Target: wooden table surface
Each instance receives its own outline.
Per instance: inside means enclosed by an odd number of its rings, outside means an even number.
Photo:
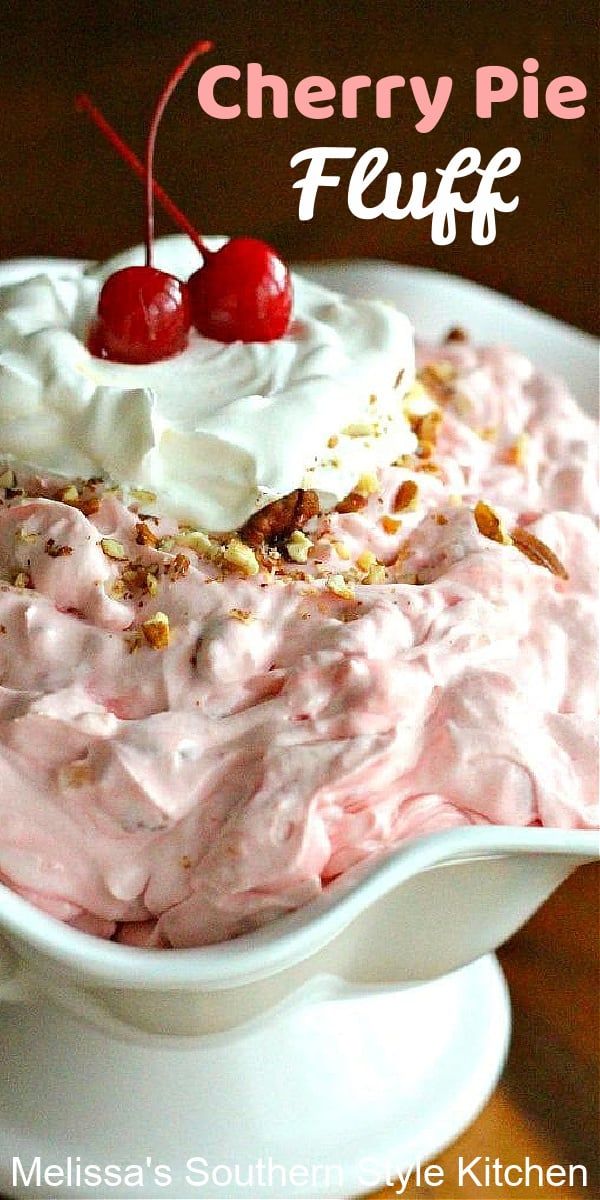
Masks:
[[[431,0],[361,3],[335,0],[255,6],[239,1],[150,5],[133,0],[64,0],[60,3],[3,4],[0,10],[3,133],[0,143],[0,257],[45,254],[102,257],[142,238],[141,189],[71,105],[76,91],[88,90],[139,152],[150,107],[170,69],[195,38],[211,35],[219,44],[213,62],[243,65],[252,59],[294,84],[306,74],[321,73],[338,82],[353,73],[454,76],[452,107],[433,134],[419,135],[405,95],[392,122],[378,121],[367,106],[358,120],[309,121],[304,118],[215,121],[201,115],[194,93],[199,71],[185,80],[163,122],[157,156],[158,176],[187,214],[207,231],[247,232],[267,237],[291,258],[372,256],[434,267],[484,282],[586,329],[597,330],[598,263],[595,232],[596,153],[594,120],[524,119],[517,102],[502,107],[490,123],[474,120],[473,81],[476,66],[499,62],[518,72],[525,56],[536,54],[544,84],[557,74],[574,74],[591,86],[595,77],[596,3],[550,0],[518,2]],[[585,1162],[589,1172],[589,1189],[570,1193],[572,1197],[599,1195],[598,1130],[598,870],[583,867],[500,953],[514,1005],[514,1032],[508,1064],[498,1090],[476,1123],[439,1160],[445,1167],[447,1184],[434,1190],[407,1190],[407,1197],[476,1200],[455,1182],[456,1155],[486,1153],[508,1162]],[[518,212],[500,218],[497,241],[489,247],[474,247],[464,226],[454,246],[434,247],[426,222],[359,221],[349,215],[342,191],[323,192],[313,222],[300,224],[289,159],[300,148],[321,144],[388,147],[392,165],[406,173],[444,166],[456,149],[474,143],[485,159],[502,146],[515,144],[522,150]],[[546,1193],[530,1189],[477,1189],[477,1200],[505,1196],[534,1200]],[[159,231],[172,231],[159,215]]]
[[[450,1147],[434,1160],[444,1167],[444,1185],[434,1188],[409,1186],[403,1195],[410,1200],[491,1200],[509,1195],[516,1200],[547,1200],[551,1193],[572,1200],[589,1200],[600,1195],[599,1121],[600,1117],[599,1072],[599,984],[600,872],[596,864],[580,868],[500,952],[500,959],[509,984],[513,1009],[513,1034],[508,1060],[499,1087],[475,1123]],[[468,1162],[476,1156],[486,1154],[506,1164],[524,1165],[526,1156],[544,1169],[553,1164],[585,1164],[588,1174],[587,1189],[522,1187],[458,1188],[457,1165],[459,1154]],[[376,1194],[378,1199],[392,1200],[394,1187]]]

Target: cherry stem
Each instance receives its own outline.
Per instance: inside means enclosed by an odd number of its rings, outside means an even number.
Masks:
[[[213,42],[203,40],[193,46],[169,78],[160,96],[152,117],[146,148],[146,169],[145,173],[146,193],[146,266],[152,266],[152,260],[154,229],[154,206],[153,202],[154,194],[153,163],[156,137],[159,124],[170,97],[180,81],[197,58],[213,49]]]
[[[120,136],[87,94],[81,94],[76,98],[75,105],[77,110],[85,113],[126,163],[142,181],[146,182],[146,167],[134,152]],[[174,222],[190,239],[205,259],[211,256],[214,252],[208,248],[195,228],[157,181],[152,179],[152,193]]]

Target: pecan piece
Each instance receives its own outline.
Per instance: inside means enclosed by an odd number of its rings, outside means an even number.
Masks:
[[[155,548],[158,546],[159,539],[155,533],[143,521],[139,521],[135,527],[137,545],[146,545]]]
[[[44,549],[46,554],[53,558],[56,558],[70,556],[73,552],[73,547],[66,545],[57,545],[54,539],[50,538],[46,541]]]
[[[77,508],[84,516],[89,517],[95,514],[99,511],[101,504],[101,497],[95,496],[81,497],[73,507]]]
[[[569,579],[568,573],[562,563],[550,548],[533,534],[517,525],[512,531],[512,540],[516,548],[535,564],[546,568],[553,574],[563,579]]]
[[[405,511],[413,511],[416,509],[419,489],[417,484],[412,480],[405,480],[399,486],[393,499],[391,507],[394,513]]]
[[[266,506],[251,517],[242,528],[239,536],[249,547],[258,548],[263,543],[271,543],[284,538],[288,538],[294,530],[299,529],[319,513],[319,502],[317,492],[300,488]]]
[[[359,511],[366,507],[368,503],[368,499],[366,495],[354,491],[349,493],[346,497],[339,502],[336,507],[336,511],[341,514],[355,512]]]
[[[469,335],[463,327],[456,326],[451,328],[450,328],[446,335],[445,339],[446,343],[456,343],[458,342],[463,343],[469,341]]]
[[[474,510],[474,517],[478,530],[484,537],[503,545],[511,545],[511,537],[507,532],[500,518],[489,505],[482,501],[478,501]]]
[[[429,393],[440,405],[444,405],[453,395],[452,381],[454,376],[454,370],[450,364],[441,362],[434,362],[423,367],[418,373],[417,379]]]
[[[169,565],[168,570],[168,577],[171,582],[176,582],[186,576],[189,570],[190,565],[190,561],[187,556],[181,553],[177,553]]]

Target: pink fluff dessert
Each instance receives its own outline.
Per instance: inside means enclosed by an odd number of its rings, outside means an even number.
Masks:
[[[43,910],[91,934],[157,947],[201,946],[245,933],[313,899],[343,873],[409,838],[474,823],[597,828],[596,481],[593,426],[563,385],[506,347],[478,348],[456,332],[442,347],[418,347],[416,376],[407,320],[382,305],[352,303],[295,279],[297,320],[275,353],[220,348],[197,335],[185,353],[150,370],[128,366],[115,375],[91,362],[80,335],[104,271],[0,290],[0,574],[0,880]],[[213,389],[194,389],[200,371]],[[181,238],[163,250],[182,255]]]

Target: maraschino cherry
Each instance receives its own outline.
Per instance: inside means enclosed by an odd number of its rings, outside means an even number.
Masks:
[[[276,252],[264,242],[248,237],[233,238],[206,260],[202,267],[193,274],[188,283],[193,321],[196,328],[203,336],[224,342],[268,342],[281,338],[286,332],[290,323],[293,299],[290,272]]]
[[[107,278],[100,292],[97,315],[88,332],[87,349],[97,357],[129,364],[145,364],[171,357],[185,348],[191,323],[187,286],[176,277],[150,265],[127,267],[116,272]]]
[[[148,363],[171,357],[186,347],[191,321],[203,336],[221,341],[268,342],[285,335],[291,320],[293,298],[290,271],[272,247],[254,238],[233,238],[217,251],[210,250],[184,215],[153,178],[154,148],[158,126],[173,90],[196,58],[212,48],[212,42],[197,42],[169,79],[153,113],[144,166],[86,95],[78,98],[77,107],[86,112],[122,157],[144,180],[146,187],[146,266],[125,268],[108,277],[100,293],[97,316],[88,334],[88,349],[96,356],[133,364]],[[203,265],[193,274],[187,285],[176,277],[155,268],[152,261],[154,226],[154,195],[203,254]]]

